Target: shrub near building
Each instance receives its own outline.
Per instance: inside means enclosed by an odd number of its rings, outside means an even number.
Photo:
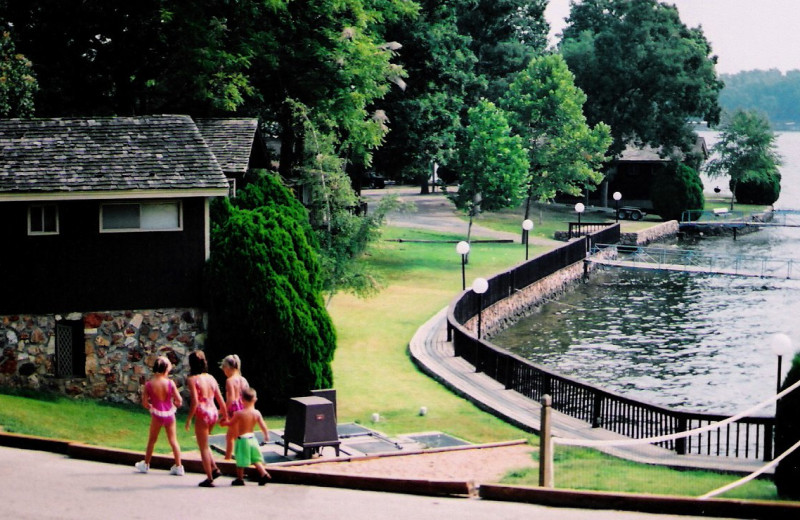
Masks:
[[[665,220],[680,220],[683,211],[702,209],[704,205],[703,185],[697,171],[683,164],[671,163],[656,176],[651,189],[651,198],[655,213],[659,215]]]
[[[212,231],[212,251],[207,270],[210,301],[209,331],[207,353],[210,360],[220,360],[227,354],[236,353],[242,358],[242,373],[259,392],[259,404],[271,412],[283,412],[290,397],[308,395],[311,389],[331,387],[333,380],[331,364],[336,344],[335,330],[322,300],[316,240],[304,209],[274,175],[266,175],[243,190],[239,199],[221,201],[214,213],[215,224]]]

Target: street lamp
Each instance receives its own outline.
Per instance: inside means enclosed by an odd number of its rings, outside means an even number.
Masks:
[[[584,212],[585,208],[584,204],[579,202],[575,204],[574,208],[578,216],[578,225],[577,236],[581,236],[581,214]]]
[[[794,351],[791,339],[787,334],[777,333],[772,335],[771,342],[771,348],[773,353],[778,356],[777,381],[777,393],[780,393],[782,370],[782,357],[785,355],[791,355]]]
[[[465,271],[466,257],[470,250],[470,246],[468,242],[464,241],[460,241],[456,246],[457,253],[461,255],[462,284],[462,290],[465,290]]]
[[[481,338],[482,318],[482,296],[488,289],[488,281],[484,278],[477,278],[473,281],[472,288],[473,292],[477,294],[479,298],[479,308],[478,319],[477,336],[479,340]]]
[[[615,206],[616,222],[619,222],[619,202],[622,198],[622,194],[618,191],[613,193],[613,198],[615,201]]]
[[[534,225],[530,219],[526,219],[522,222],[522,226],[525,244],[525,248],[526,252],[525,259],[528,260],[529,246],[528,237],[529,239],[529,232],[533,229]]]

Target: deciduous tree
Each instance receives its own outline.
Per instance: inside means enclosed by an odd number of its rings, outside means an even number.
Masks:
[[[600,123],[591,129],[582,113],[586,97],[582,91],[574,85],[573,77],[560,55],[547,55],[533,59],[527,68],[516,75],[501,103],[507,112],[516,134],[521,136],[529,150],[529,170],[525,178],[527,197],[525,215],[527,219],[531,200],[548,200],[561,193],[579,196],[585,187],[592,187],[602,181],[603,175],[597,170],[606,158],[605,153],[611,141],[610,130],[607,125]]]
[[[719,140],[712,148],[712,152],[715,156],[706,165],[705,170],[711,178],[725,176],[730,177],[731,199],[731,209],[733,209],[734,200],[739,184],[744,182],[771,183],[775,178],[780,179],[778,168],[782,161],[775,142],[775,136],[766,117],[754,111],[739,110],[723,123]]]
[[[482,211],[492,211],[516,205],[520,202],[523,192],[523,179],[529,168],[527,153],[520,136],[512,135],[506,114],[490,101],[484,99],[468,111],[468,125],[465,130],[465,140],[459,155],[459,166],[462,173],[458,191],[450,196],[457,208],[466,212],[469,217],[467,240],[469,242],[474,217]]]
[[[685,154],[693,154],[695,135],[686,122],[692,118],[704,119],[713,125],[719,122],[718,95],[723,86],[715,71],[716,58],[701,28],[688,28],[681,21],[676,6],[654,0],[586,0],[573,4],[559,48],[575,78],[575,84],[587,94],[586,116],[590,126],[603,122],[609,125],[614,139],[610,155],[617,156],[629,143],[648,144],[666,151],[680,150]]]

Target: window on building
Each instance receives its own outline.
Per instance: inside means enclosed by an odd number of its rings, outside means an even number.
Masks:
[[[56,322],[55,347],[54,370],[56,377],[85,377],[85,365],[86,359],[84,343],[84,324],[82,319],[74,320],[63,319]]]
[[[28,235],[53,235],[59,233],[59,222],[58,207],[53,204],[45,204],[41,205],[30,205],[28,213]]]
[[[177,201],[160,201],[158,202],[124,203],[110,203],[101,205],[100,226],[101,232],[159,231],[181,231],[182,225],[181,203]]]

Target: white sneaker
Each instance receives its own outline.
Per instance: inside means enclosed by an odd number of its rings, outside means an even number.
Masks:
[[[140,461],[135,464],[135,468],[138,472],[143,473],[147,473],[149,470],[149,465],[144,462],[146,461]]]
[[[180,476],[184,476],[185,473],[183,465],[179,466],[173,465],[170,470],[170,474],[173,475]]]

